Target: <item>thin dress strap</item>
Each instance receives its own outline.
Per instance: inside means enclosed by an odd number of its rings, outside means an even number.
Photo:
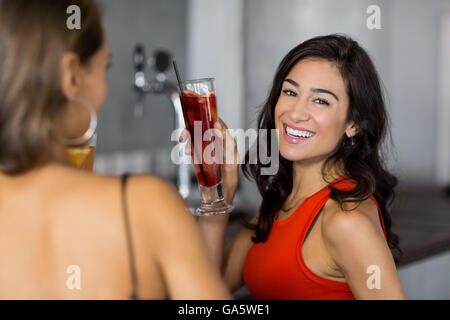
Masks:
[[[130,295],[130,299],[134,300],[138,299],[138,283],[136,270],[134,253],[129,220],[127,207],[126,194],[126,185],[129,174],[125,173],[121,175],[122,203],[123,214],[125,226],[129,255],[129,262],[130,266],[131,278],[132,289]]]

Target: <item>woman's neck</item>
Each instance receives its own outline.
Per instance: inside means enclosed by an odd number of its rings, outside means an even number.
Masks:
[[[298,161],[293,163],[293,186],[292,191],[285,202],[294,202],[297,200],[301,200],[306,198],[325,187],[331,181],[342,175],[344,171],[343,172],[342,166],[336,166],[327,170],[325,177],[322,174],[322,168],[324,161],[313,162],[303,161]]]

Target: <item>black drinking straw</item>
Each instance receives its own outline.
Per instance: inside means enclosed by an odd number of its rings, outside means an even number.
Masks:
[[[173,65],[176,75],[180,91],[180,99],[182,107],[183,114],[186,121],[185,121],[188,127],[189,133],[193,132],[192,129],[188,116],[187,110],[185,108],[183,99],[184,97],[182,83],[181,78],[178,71],[177,65],[175,60],[173,60]],[[201,161],[200,160],[199,166],[204,183],[207,184],[206,179],[206,178]],[[191,143],[193,143],[194,152],[197,157],[197,159],[199,159],[198,157],[197,148],[195,148],[195,144],[193,140],[191,138]]]

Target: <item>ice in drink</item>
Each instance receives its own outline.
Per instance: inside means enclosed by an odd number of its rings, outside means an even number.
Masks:
[[[191,152],[194,164],[195,173],[196,173],[199,184],[206,187],[211,187],[217,185],[221,180],[221,171],[219,161],[206,161],[203,157],[205,148],[210,144],[214,142],[215,137],[213,136],[210,141],[203,141],[204,133],[209,129],[214,129],[214,123],[218,121],[217,111],[216,96],[214,90],[210,90],[209,92],[199,95],[194,92],[187,90],[183,91],[183,104],[188,120],[185,116],[185,122],[186,128],[190,131],[191,141]],[[195,122],[198,122],[201,121],[201,136],[199,137],[194,134]],[[203,169],[203,173],[201,170],[200,165]],[[189,119],[189,125],[187,122]],[[212,154],[214,156],[214,150]]]

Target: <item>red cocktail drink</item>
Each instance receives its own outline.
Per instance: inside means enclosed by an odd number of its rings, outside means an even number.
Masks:
[[[183,112],[186,128],[190,133],[192,157],[202,200],[201,206],[196,210],[195,214],[200,216],[222,214],[231,212],[233,206],[226,203],[224,199],[222,187],[221,167],[223,163],[221,158],[223,145],[220,143],[219,137],[215,136],[214,131],[214,124],[218,121],[217,102],[215,92],[215,79],[209,78],[195,80],[185,81],[180,84],[183,94],[181,95]]]
[[[199,184],[206,187],[212,187],[218,184],[221,180],[221,172],[219,163],[219,159],[212,159],[218,161],[209,161],[204,157],[204,153],[207,146],[214,142],[214,136],[209,139],[204,140],[206,130],[214,129],[214,123],[217,122],[217,109],[215,92],[211,90],[206,93],[199,95],[191,91],[185,90],[183,94],[183,103],[188,119],[185,119],[186,128],[188,128],[191,138],[191,152],[194,164],[195,171]],[[201,125],[201,131],[194,132],[197,127]],[[214,156],[215,149],[211,154]]]

